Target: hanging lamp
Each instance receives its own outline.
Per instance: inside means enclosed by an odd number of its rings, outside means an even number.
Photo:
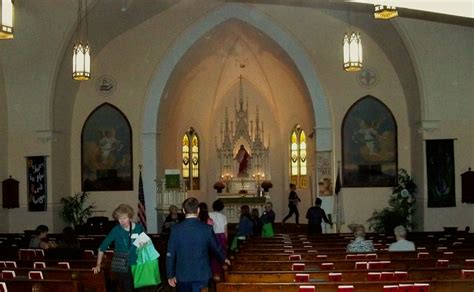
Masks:
[[[13,32],[13,23],[14,7],[12,1],[13,0],[0,0],[0,39],[11,39],[14,37]]]
[[[383,5],[375,4],[374,7],[374,18],[377,19],[384,19],[382,20],[390,19],[394,17],[398,16],[398,12],[396,7],[395,6]]]
[[[362,47],[360,33],[352,32],[344,34],[343,43],[343,69],[348,72],[355,72],[360,70],[363,66],[362,51]]]
[[[87,0],[84,0],[85,4],[85,9],[84,23],[82,20],[82,6],[83,0],[78,0],[78,23],[76,37],[76,41],[74,45],[73,52],[73,69],[72,76],[74,80],[84,81],[85,80],[89,80],[91,76],[90,58],[90,54],[91,50],[87,40],[88,21],[87,20]]]

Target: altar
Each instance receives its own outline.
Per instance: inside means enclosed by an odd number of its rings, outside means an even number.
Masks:
[[[229,117],[227,106],[224,115],[224,120],[221,124],[220,139],[217,149],[218,172],[220,175],[215,187],[218,191],[218,198],[224,200],[225,212],[229,222],[233,223],[238,222],[241,205],[249,205],[250,209],[258,208],[260,215],[263,211],[265,203],[270,197],[268,188],[263,189],[262,183],[270,184],[271,177],[269,165],[269,143],[265,143],[264,132],[264,123],[260,120],[258,107],[255,107],[255,120],[249,120],[249,104],[248,97],[244,107],[244,95],[242,83],[242,76],[240,76],[240,87],[238,101],[238,105],[234,103],[234,118]]]

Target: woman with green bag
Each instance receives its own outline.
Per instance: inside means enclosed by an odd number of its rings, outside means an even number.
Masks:
[[[265,210],[260,218],[263,225],[262,228],[262,237],[273,237],[274,235],[274,226],[273,226],[275,219],[275,214],[273,210],[272,209],[272,203],[268,201],[265,205]]]
[[[126,204],[120,204],[113,212],[113,218],[119,222],[110,232],[103,241],[99,248],[96,265],[96,266],[91,269],[96,274],[101,271],[102,260],[105,252],[112,243],[114,243],[115,248],[113,257],[111,263],[111,269],[113,276],[113,282],[117,282],[118,286],[116,290],[121,291],[131,292],[134,290],[133,283],[133,279],[131,270],[131,266],[137,262],[137,247],[132,243],[144,230],[143,226],[138,223],[133,222],[134,212],[133,208]]]

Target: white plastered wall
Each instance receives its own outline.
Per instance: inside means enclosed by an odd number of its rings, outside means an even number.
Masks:
[[[433,139],[454,139],[456,207],[444,208],[427,208],[426,159],[422,156],[425,172],[418,175],[423,175],[424,184],[420,188],[420,205],[423,209],[424,215],[424,221],[423,230],[442,230],[443,226],[463,228],[474,223],[474,205],[461,203],[461,179],[460,175],[474,166],[474,132],[472,128],[474,119],[472,114],[474,110],[474,77],[473,73],[474,59],[474,28],[403,18],[397,21],[400,31],[405,35],[408,48],[416,65],[422,95],[422,114],[423,120],[419,127],[419,133],[424,140]],[[425,145],[421,145],[424,150]]]

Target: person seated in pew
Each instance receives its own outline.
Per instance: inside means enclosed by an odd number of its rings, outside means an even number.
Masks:
[[[162,234],[165,235],[169,235],[171,226],[178,223],[182,222],[185,218],[184,214],[180,213],[178,210],[177,206],[173,205],[172,204],[169,208],[169,215],[166,217],[162,227]]]
[[[73,228],[69,226],[68,226],[63,229],[62,238],[58,246],[60,248],[72,248],[79,249],[80,247],[80,243],[75,232]]]
[[[365,230],[364,226],[359,224],[355,228],[354,234],[355,238],[355,239],[350,242],[347,246],[346,251],[348,253],[368,252],[372,252],[376,250],[375,249],[372,241],[370,240],[365,240]]]
[[[315,205],[315,206],[309,208],[306,214],[306,218],[308,219],[308,233],[313,234],[322,234],[322,229],[321,225],[322,221],[332,226],[332,222],[327,218],[325,211],[321,208],[322,202],[321,198],[316,198]]]
[[[236,232],[236,236],[241,237],[248,237],[253,235],[253,223],[252,218],[250,212],[250,207],[247,205],[242,205],[241,208],[241,212]]]
[[[273,210],[272,209],[273,206],[271,202],[267,202],[265,205],[265,209],[260,218],[260,219],[262,226],[262,236],[265,237],[273,237],[275,228],[274,229],[275,214]],[[270,229],[271,230],[266,230],[266,229]]]
[[[253,226],[253,233],[256,237],[257,236],[261,235],[262,231],[262,225],[263,225],[260,219],[260,216],[259,211],[257,208],[253,208],[251,211],[251,215]]]
[[[415,245],[413,242],[406,240],[406,236],[407,232],[406,228],[401,225],[394,228],[394,233],[397,241],[393,243],[389,246],[389,251],[415,251]]]
[[[54,242],[50,242],[48,239],[48,234],[49,228],[45,225],[40,225],[36,227],[35,232],[35,236],[32,237],[29,243],[29,248],[36,249],[42,249],[46,250],[50,248],[56,247],[56,245]]]
[[[81,259],[83,253],[80,247],[80,243],[77,237],[73,228],[68,226],[63,229],[62,237],[60,241],[56,248],[48,249],[45,254],[47,259],[66,260]]]

